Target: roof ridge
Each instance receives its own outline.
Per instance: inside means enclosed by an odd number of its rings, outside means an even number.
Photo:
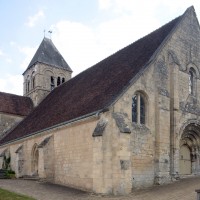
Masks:
[[[164,24],[153,31],[149,33],[148,34],[143,36],[144,37],[139,38],[130,44],[122,48],[111,54],[102,60],[98,62],[92,66],[88,68],[85,70],[83,71],[85,71],[91,68],[92,67],[93,67],[98,64],[105,61],[105,60],[111,58],[109,57],[115,56],[118,52],[122,51],[127,48],[140,41],[141,40],[145,39],[147,37],[155,32],[159,30],[165,26],[169,24],[175,20],[183,16],[184,14],[181,15],[173,19],[165,24]],[[163,41],[162,43],[159,45],[162,45]],[[173,29],[176,27],[171,28]],[[168,36],[169,35],[165,36],[168,37]],[[179,23],[178,21],[177,23]],[[172,29],[171,31],[173,31]],[[170,32],[169,34],[171,34]]]
[[[7,95],[20,97],[27,98],[31,98],[29,97],[28,97],[21,95],[11,93],[5,92],[0,91],[0,94],[6,94]]]

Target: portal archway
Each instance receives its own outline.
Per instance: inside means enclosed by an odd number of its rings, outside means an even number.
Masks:
[[[200,125],[197,123],[189,123],[183,129],[180,141],[179,158],[179,171],[180,175],[183,175],[196,174],[200,172]]]

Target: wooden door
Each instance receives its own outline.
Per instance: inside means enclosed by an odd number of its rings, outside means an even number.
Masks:
[[[179,162],[180,168],[180,174],[183,175],[187,175],[191,174],[191,159],[190,150],[186,145],[182,145],[184,146],[181,146],[180,151],[180,164]]]

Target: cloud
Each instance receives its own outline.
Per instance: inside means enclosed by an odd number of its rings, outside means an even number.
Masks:
[[[171,16],[176,16],[176,17],[182,14],[186,9],[187,8],[193,5],[194,6],[196,11],[200,10],[200,5],[199,0],[189,0],[185,1],[179,0],[173,1],[175,0],[161,0],[163,1],[157,0],[150,1],[148,0],[98,0],[99,11],[100,10],[109,13],[109,16],[117,17],[115,16],[119,15],[126,15],[127,13],[132,15],[133,16],[137,19],[145,18],[149,23],[149,17],[154,17],[161,21],[165,23],[169,20],[172,19]],[[198,16],[198,14],[200,12],[196,12]]]
[[[2,50],[0,48],[0,56],[4,56],[4,54]]]
[[[25,70],[28,66],[28,65],[33,57],[37,49],[36,47],[21,47],[19,46],[18,48],[20,52],[24,54],[25,56],[25,57],[21,63],[20,66],[21,69]]]
[[[129,12],[125,14],[121,12],[124,9],[130,9],[127,5],[122,3],[126,0],[120,1],[115,1],[118,3],[114,6],[114,1],[109,1],[102,0],[101,3],[102,8],[107,8],[110,6],[114,7],[118,11],[114,11],[117,15],[114,14],[113,16],[105,21],[102,21],[94,26],[89,26],[85,24],[71,21],[64,20],[52,25],[51,29],[53,30],[52,39],[54,43],[61,53],[74,72],[73,76],[79,73],[85,69],[91,66],[117,51],[133,42],[152,31],[160,26],[159,21],[153,16],[148,16],[148,24],[147,21],[147,16],[142,15],[138,18],[139,11],[134,8],[130,8],[136,10],[135,12]],[[112,3],[111,6],[108,2]]]
[[[101,10],[105,10],[109,9],[112,5],[112,1],[110,0],[98,0],[99,8]]]
[[[3,50],[0,49],[0,57],[4,58],[2,59],[4,60],[8,63],[12,63],[12,59],[5,53],[4,54]]]
[[[28,22],[26,24],[27,26],[32,28],[33,27],[34,27],[39,20],[39,19],[44,17],[45,16],[43,11],[41,10],[39,10],[35,15],[31,16],[28,17]]]
[[[0,78],[0,91],[10,93],[21,95],[22,95],[23,79],[24,78],[20,75],[16,75],[7,74],[4,78]]]
[[[99,12],[103,12],[108,17],[104,18],[93,26],[87,24],[66,20],[60,21],[53,25],[51,29],[53,30],[52,39],[59,50],[74,72],[73,76],[119,50],[163,25],[184,12],[187,7],[194,5],[196,9],[199,9],[200,4],[197,2],[200,0],[190,0],[186,1],[178,0],[177,1],[171,0],[162,0],[164,1],[156,0],[152,1],[146,0],[98,0],[98,4]]]
[[[91,28],[83,24],[76,22],[65,21],[61,21],[54,25],[53,25],[51,29],[53,29],[52,39],[54,43],[74,72],[73,74],[76,74],[80,72],[87,67],[91,66],[97,59],[98,61],[98,55],[96,52],[97,47],[94,32]],[[71,66],[71,63],[73,63],[73,66]]]

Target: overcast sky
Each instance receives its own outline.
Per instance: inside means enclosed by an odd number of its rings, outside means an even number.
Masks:
[[[41,42],[44,36],[44,29],[46,37],[50,37],[73,71],[74,76],[108,56],[131,43],[156,29],[175,18],[183,14],[188,7],[194,5],[198,17],[200,20],[200,0],[4,0],[0,0],[0,80],[0,91],[22,95],[23,81],[22,73],[24,72]],[[51,36],[47,31],[52,30]]]

